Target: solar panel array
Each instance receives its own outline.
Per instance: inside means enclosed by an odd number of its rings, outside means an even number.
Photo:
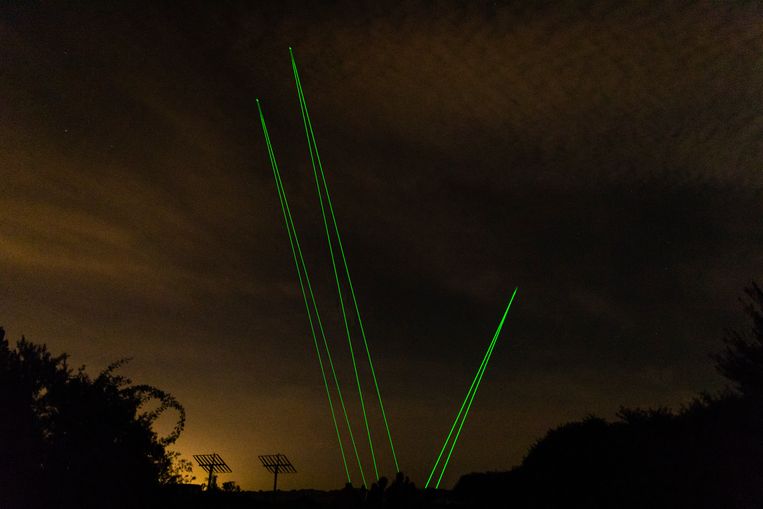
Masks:
[[[297,471],[285,455],[281,454],[276,454],[274,455],[262,455],[258,456],[264,467],[271,473],[296,473]]]
[[[215,454],[199,455],[193,455],[193,457],[202,469],[209,473],[231,473],[232,471],[222,458],[218,454],[214,453]]]

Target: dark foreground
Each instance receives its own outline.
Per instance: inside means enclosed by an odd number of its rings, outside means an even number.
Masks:
[[[221,492],[209,493],[200,491],[197,486],[167,486],[165,492],[157,497],[157,507],[185,509],[260,508],[278,507],[283,508],[382,508],[444,507],[455,504],[462,505],[453,496],[452,492],[444,490],[411,490],[386,493],[381,497],[364,489],[350,488],[329,491],[307,490],[279,491],[276,495],[272,492],[245,492],[231,493]]]

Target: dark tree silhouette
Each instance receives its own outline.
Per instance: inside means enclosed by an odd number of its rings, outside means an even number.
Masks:
[[[227,481],[222,483],[222,489],[224,492],[231,493],[236,493],[241,492],[241,489],[239,485],[234,481]]]
[[[173,455],[166,448],[178,438],[184,426],[185,414],[183,407],[169,394],[149,385],[136,385],[115,371],[128,361],[118,360],[94,378],[90,378],[83,367],[73,371],[68,365],[66,354],[53,356],[45,346],[32,343],[23,338],[12,349],[0,327],[0,473],[0,507],[144,507],[160,483],[173,481],[178,472],[172,465]],[[178,412],[179,420],[169,436],[162,438],[151,428],[157,418],[169,408]]]
[[[724,340],[726,347],[724,351],[713,356],[718,370],[722,375],[732,382],[737,390],[744,396],[759,401],[763,401],[763,291],[754,281],[751,286],[744,290],[749,298],[749,302],[743,302],[745,312],[752,319],[752,326],[749,334],[743,334],[734,330],[727,331]]]
[[[743,308],[752,320],[751,334],[744,335],[734,331],[726,332],[724,351],[714,356],[718,370],[734,384],[735,391],[726,390],[716,395],[702,394],[677,413],[666,409],[621,409],[614,423],[592,416],[578,422],[568,423],[551,430],[531,448],[521,465],[509,472],[470,474],[461,478],[455,489],[456,495],[476,505],[493,505],[494,500],[504,500],[506,505],[527,508],[611,508],[674,508],[763,507],[763,292],[755,283],[744,291],[750,299]]]

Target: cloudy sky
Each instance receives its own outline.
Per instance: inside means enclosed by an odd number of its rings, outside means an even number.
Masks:
[[[268,489],[272,479],[259,465],[257,454],[287,453],[300,472],[280,481],[282,488],[342,486],[344,476],[254,100],[261,99],[358,436],[362,426],[353,381],[288,54],[294,48],[402,469],[422,485],[514,287],[518,294],[444,481],[449,487],[465,472],[509,469],[549,427],[593,413],[612,418],[620,406],[680,406],[698,392],[723,387],[707,355],[720,348],[724,328],[744,326],[738,298],[751,279],[763,280],[763,9],[755,2],[568,2],[518,2],[304,3],[184,2],[73,5],[66,2],[26,2],[0,10],[0,321],[11,337],[43,342],[95,373],[117,357],[134,357],[123,373],[173,393],[188,409],[187,428],[176,448],[186,455],[218,451],[235,471],[227,476],[249,489]],[[377,409],[370,417],[382,472],[394,474]]]

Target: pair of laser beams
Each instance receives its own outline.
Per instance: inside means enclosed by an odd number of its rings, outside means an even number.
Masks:
[[[307,106],[292,49],[289,47],[292,67],[300,101],[301,111],[306,134],[315,181],[330,255],[337,288],[344,326],[352,361],[358,392],[369,444],[369,448],[376,477],[378,480],[379,474],[375,454],[356,362],[342,293],[342,289],[336,266],[336,259],[332,244],[331,237],[321,190],[325,193],[326,204],[330,214],[336,241],[339,251],[362,338],[368,362],[390,446],[396,470],[400,471],[389,426],[369,348],[350,274],[329,192]],[[320,183],[318,178],[320,172]]]
[[[289,48],[292,66],[320,207],[330,256],[339,299],[341,312],[351,358],[375,476],[380,478],[353,346],[332,238],[329,215],[357,320],[396,469],[400,470],[388,421],[382,399],[358,305],[319,153],[292,49]],[[292,253],[313,339],[344,467],[348,482],[351,482],[351,476],[338,424],[316,330],[317,325],[344,417],[362,481],[366,485],[365,475],[336,372],[303,255],[274,152],[260,104],[257,99],[257,106]],[[464,400],[432,469],[425,488],[429,486],[445,450],[451,445],[444,461],[435,488],[439,486],[452,454],[506,318],[517,291],[515,289]],[[451,441],[454,429],[456,433]]]
[[[431,472],[425,484],[425,488],[429,487],[431,481],[445,450],[450,442],[451,445],[436,482],[435,488],[439,488],[441,481],[461,432],[474,399],[481,382],[497,341],[499,337],[510,308],[519,288],[515,288],[503,315],[474,378],[467,392],[467,394],[459,410],[436,460]],[[457,425],[458,428],[452,442],[450,440]]]

